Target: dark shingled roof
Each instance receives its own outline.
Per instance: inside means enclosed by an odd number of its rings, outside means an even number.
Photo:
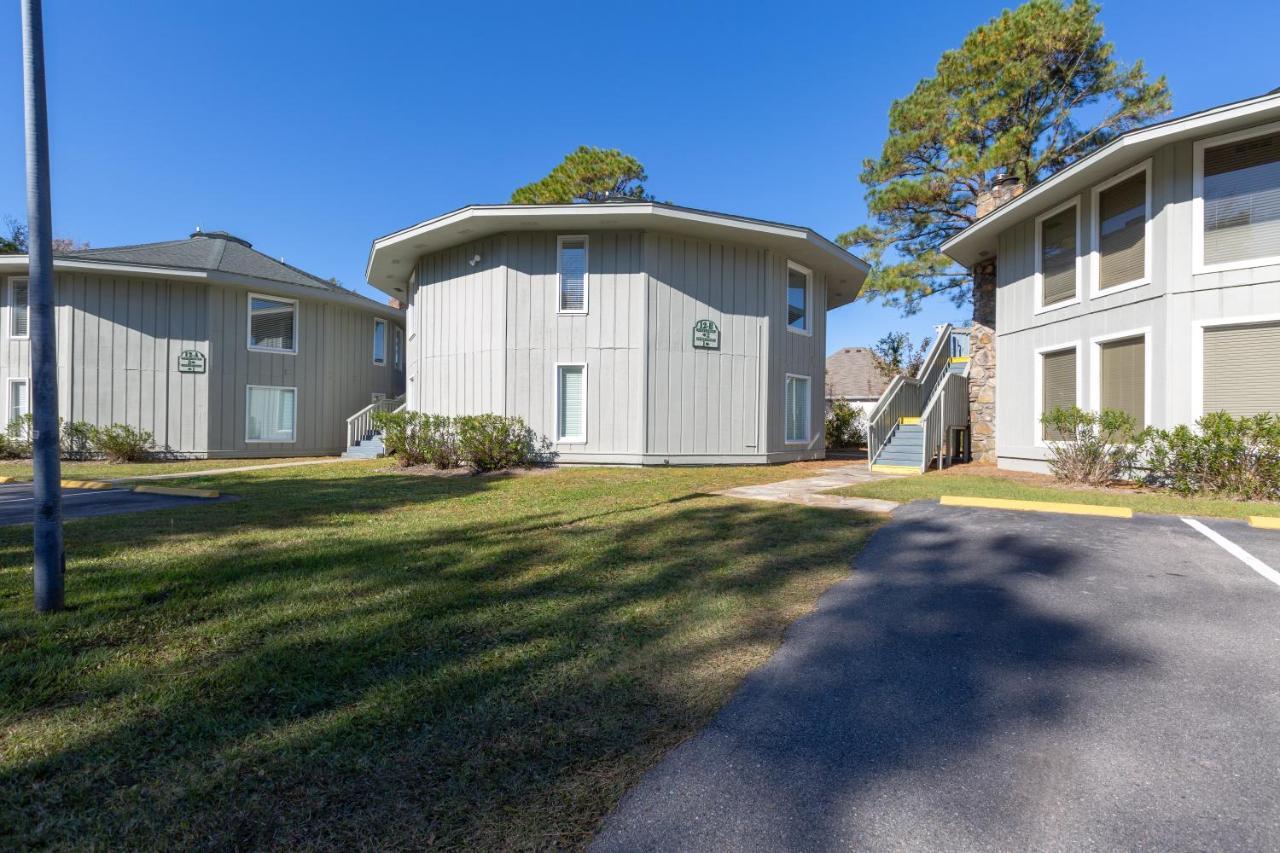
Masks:
[[[829,356],[826,362],[826,397],[831,398],[853,398],[878,399],[889,383],[876,366],[871,351],[864,347],[846,347]]]

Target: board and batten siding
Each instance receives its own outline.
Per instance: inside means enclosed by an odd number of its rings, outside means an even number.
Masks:
[[[767,411],[775,416],[769,418],[769,453],[786,458],[821,458],[825,451],[825,386],[826,284],[823,275],[815,271],[811,273],[809,318],[811,323],[811,334],[792,332],[787,326],[788,257],[772,251],[768,257],[769,284],[767,291],[769,302],[767,306],[770,332],[769,345],[769,380],[766,392]],[[788,444],[785,439],[785,418],[781,417],[785,403],[784,383],[787,373],[809,377],[809,441],[803,445]]]

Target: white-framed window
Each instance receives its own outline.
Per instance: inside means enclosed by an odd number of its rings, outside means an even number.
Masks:
[[[28,378],[9,378],[8,383],[8,396],[7,401],[8,405],[6,426],[25,417],[31,411],[30,390],[30,383]]]
[[[1043,446],[1062,437],[1043,423],[1042,416],[1057,409],[1067,409],[1080,404],[1081,376],[1080,348],[1078,343],[1052,345],[1035,351],[1035,396],[1033,433],[1036,445]]]
[[[1080,250],[1081,236],[1080,206],[1078,200],[1073,198],[1035,219],[1035,284],[1037,313],[1066,307],[1080,303],[1079,287],[1082,276],[1083,255]]]
[[[250,293],[248,297],[248,350],[289,354],[297,354],[297,324],[298,300]]]
[[[1273,123],[1196,142],[1193,149],[1193,272],[1202,273],[1280,263],[1280,123]]]
[[[262,442],[291,443],[295,441],[297,387],[265,386],[249,385],[246,389],[246,441],[251,443]]]
[[[1091,268],[1090,296],[1094,297],[1107,295],[1150,283],[1152,254],[1151,215],[1151,163],[1149,159],[1100,184],[1092,189]]]
[[[10,337],[14,339],[29,339],[29,281],[27,277],[13,277],[9,279],[8,292],[9,316],[8,326]]]
[[[1280,314],[1272,313],[1198,320],[1192,326],[1191,396],[1193,422],[1206,413],[1225,411],[1236,417],[1250,416],[1265,412],[1280,414],[1280,371],[1258,369],[1258,365],[1272,365],[1280,361]]]
[[[587,365],[580,363],[557,363],[556,368],[556,391],[557,441],[568,443],[585,443],[587,434],[586,414],[587,410]]]
[[[1090,409],[1099,412],[1109,409],[1122,411],[1134,417],[1138,431],[1150,424],[1151,392],[1150,328],[1139,328],[1090,338],[1091,351]]]
[[[387,337],[387,324],[385,320],[375,318],[373,329],[373,351],[372,355],[373,363],[377,365],[386,365]]]
[[[808,444],[811,437],[810,417],[811,411],[810,377],[801,375],[786,374],[784,384],[785,426],[785,443],[790,444]]]
[[[403,331],[398,327],[393,327],[392,337],[393,343],[393,364],[396,369],[401,369],[403,366]]]
[[[812,270],[788,260],[787,267],[787,329],[792,332],[807,335],[812,334],[811,322],[812,306]]]
[[[587,237],[583,235],[561,235],[557,242],[558,313],[571,314],[586,314],[588,309],[588,288],[589,284],[588,263],[589,246]]]

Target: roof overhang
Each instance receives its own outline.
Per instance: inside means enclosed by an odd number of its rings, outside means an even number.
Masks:
[[[404,311],[346,291],[303,288],[269,280],[240,275],[182,268],[80,260],[61,257],[54,257],[54,272],[90,272],[113,275],[220,284],[251,289],[267,295],[285,296],[292,298],[305,297],[336,304],[359,308],[380,316],[403,322]],[[0,273],[5,275],[26,273],[29,269],[28,255],[0,255]]]
[[[828,309],[848,304],[857,298],[869,270],[866,262],[808,228],[650,202],[614,202],[599,204],[525,205],[472,205],[373,240],[366,268],[366,279],[375,288],[397,298],[406,298],[408,279],[419,256],[503,232],[536,231],[582,232],[594,229],[632,229],[669,231],[703,238],[742,242],[774,248],[801,264],[826,274],[829,284]]]
[[[944,253],[968,269],[980,261],[996,257],[999,234],[1013,224],[1057,205],[1085,191],[1097,183],[1150,156],[1161,147],[1175,142],[1220,134],[1280,119],[1280,92],[1225,105],[1128,132],[1022,194],[945,242],[941,248]]]

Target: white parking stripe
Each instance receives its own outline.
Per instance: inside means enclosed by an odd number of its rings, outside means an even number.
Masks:
[[[1270,567],[1237,545],[1195,519],[1187,518],[1181,518],[1185,523],[1205,536],[1255,571],[1263,577],[1280,586],[1280,573]]]

